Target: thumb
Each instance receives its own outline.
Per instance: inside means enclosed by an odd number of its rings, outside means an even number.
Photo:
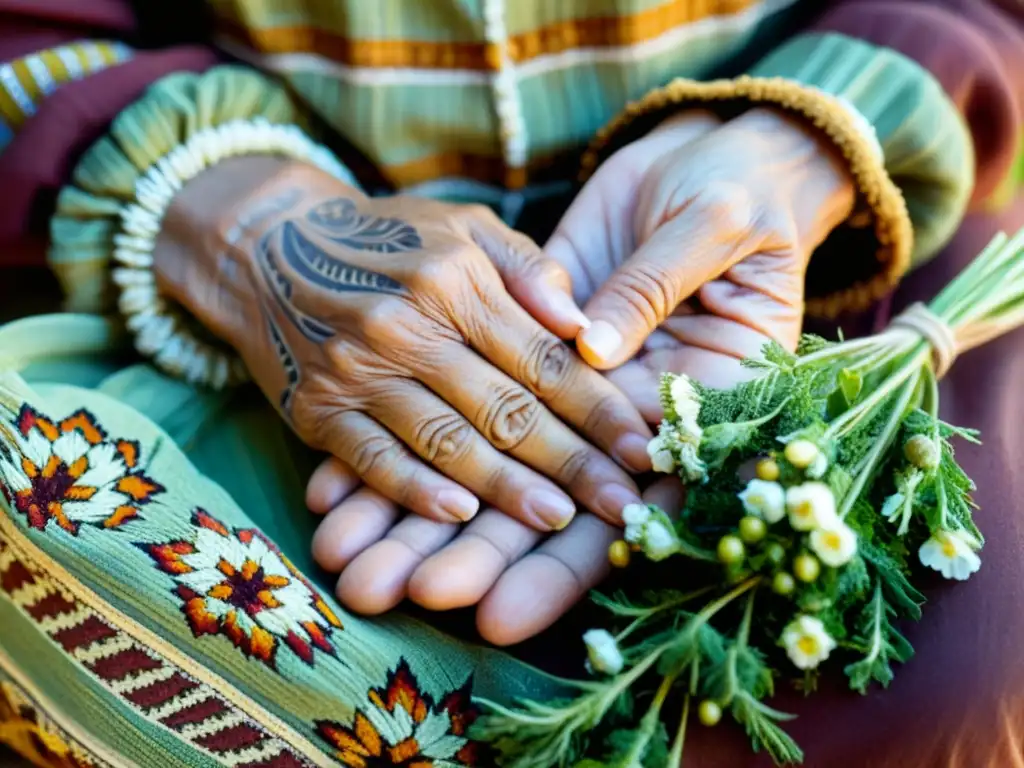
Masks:
[[[577,348],[584,359],[595,368],[602,370],[615,368],[633,357],[647,338],[682,302],[707,282],[721,275],[737,260],[738,244],[736,238],[722,237],[722,228],[707,217],[687,211],[658,228],[651,236],[596,292],[584,309],[592,323],[577,336]]]
[[[471,229],[474,241],[488,256],[500,275],[509,294],[535,319],[548,330],[562,339],[571,339],[591,324],[573,299],[571,278],[565,268],[546,255],[531,238],[508,227],[488,210],[472,220]]]

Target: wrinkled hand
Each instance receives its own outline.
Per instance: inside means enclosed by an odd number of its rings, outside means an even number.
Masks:
[[[630,394],[650,422],[660,418],[657,381],[663,371],[684,371],[714,386],[728,386],[744,374],[737,361],[758,355],[769,338],[793,348],[802,326],[805,272],[813,249],[850,213],[854,201],[853,182],[832,148],[794,119],[758,108],[726,123],[705,112],[688,112],[668,120],[651,133],[617,152],[598,168],[564,217],[544,251],[570,271],[575,297],[593,323],[576,341],[582,355],[598,369],[615,369],[609,377]]]
[[[635,484],[608,454],[634,470],[644,470],[649,428],[617,387],[580,360],[554,332],[570,337],[580,328],[580,317],[567,292],[567,275],[524,236],[510,230],[487,209],[402,197],[370,199],[311,167],[290,164],[250,194],[213,230],[224,233],[224,242],[192,250],[220,258],[179,257],[166,248],[158,251],[165,287],[241,353],[255,379],[307,444],[334,455],[381,495],[433,521],[462,522],[475,516],[481,499],[529,526],[545,531],[565,528],[575,513],[573,497],[605,520],[617,521],[623,505],[639,498]],[[203,214],[188,208],[211,204],[203,186],[218,183],[216,174],[185,190],[168,223],[165,244]],[[232,172],[218,166],[210,174]]]
[[[613,357],[595,362],[607,368],[639,351],[634,360],[608,373],[640,405],[649,421],[658,421],[657,381],[662,371],[685,371],[711,384],[729,384],[739,375],[738,358],[757,354],[767,337],[792,346],[800,329],[804,270],[811,250],[849,210],[853,195],[840,167],[808,133],[775,115],[754,113],[727,126],[709,115],[696,113],[678,117],[608,160],[581,193],[545,250],[571,273],[577,301],[588,302],[587,313],[618,328],[623,339]],[[349,607],[367,613],[385,612],[407,597],[426,607],[439,610],[478,604],[478,628],[485,639],[498,644],[515,643],[548,627],[608,573],[606,548],[620,533],[591,515],[579,515],[568,529],[543,541],[539,534],[489,509],[463,529],[405,516],[395,504],[360,486],[354,474],[336,461],[328,461],[311,478],[307,500],[312,510],[327,514],[314,539],[314,554],[323,568],[342,572],[337,593]],[[682,501],[679,483],[667,478],[644,492],[645,500],[673,510]],[[700,315],[679,303],[696,290],[706,314]],[[662,286],[654,278],[670,270],[675,287]],[[731,211],[733,192],[744,210]],[[594,359],[586,337],[580,345]],[[780,135],[758,136],[761,131],[775,131]]]

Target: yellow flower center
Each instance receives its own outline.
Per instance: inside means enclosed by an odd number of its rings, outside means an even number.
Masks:
[[[811,636],[805,635],[800,638],[797,643],[797,648],[804,654],[808,656],[812,656],[817,654],[819,649],[819,645],[816,639]]]
[[[945,557],[952,559],[957,555],[957,549],[950,537],[947,536],[942,539],[942,552]]]
[[[762,506],[765,504],[765,500],[763,496],[759,495],[751,495],[748,499],[749,504],[756,507]]]
[[[795,512],[796,515],[801,518],[811,518],[813,515],[813,505],[811,501],[805,500],[796,505]]]
[[[837,551],[841,549],[842,545],[842,540],[839,534],[834,532],[825,532],[822,537],[822,542],[825,547],[830,550]]]

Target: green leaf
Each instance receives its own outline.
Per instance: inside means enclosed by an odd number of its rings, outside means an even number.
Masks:
[[[885,600],[881,583],[877,583],[873,597],[864,610],[860,620],[859,633],[852,642],[865,650],[864,658],[847,666],[844,670],[849,679],[851,688],[863,694],[873,680],[885,687],[893,680],[892,662],[905,663],[913,654],[913,648],[903,635],[891,625],[890,619],[897,615],[896,610]]]
[[[622,729],[614,731],[607,738],[608,751],[604,755],[604,762],[597,765],[605,765],[609,768],[655,768],[666,768],[668,753],[668,735],[663,723],[658,722],[653,733],[649,737],[640,730],[630,730]],[[647,739],[640,764],[628,759],[637,740],[642,738]]]
[[[765,705],[746,692],[742,692],[734,701],[731,708],[732,715],[745,729],[754,750],[765,749],[777,765],[802,763],[803,759],[803,752],[792,738],[777,724],[794,718],[794,716],[779,711]]]
[[[921,618],[921,607],[927,599],[911,585],[897,563],[885,551],[864,545],[861,549],[862,556],[872,565],[884,591],[885,596],[899,614],[916,621]]]

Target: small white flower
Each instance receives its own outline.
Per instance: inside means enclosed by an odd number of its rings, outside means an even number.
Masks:
[[[589,661],[592,668],[599,672],[611,675],[619,674],[624,665],[624,659],[615,639],[608,631],[601,629],[591,629],[584,633],[583,640],[587,648]]]
[[[624,507],[622,513],[623,521],[626,526],[641,526],[649,520],[652,514],[650,508],[645,504],[634,503]]]
[[[831,490],[827,485],[819,482],[809,482],[788,489],[786,493],[786,504],[790,522],[793,528],[799,531],[808,531],[831,525],[837,518],[835,500]]]
[[[947,579],[965,580],[972,574],[979,570],[982,561],[976,552],[980,545],[978,541],[966,531],[951,531],[941,530],[928,539],[919,549],[919,558],[922,564],[938,571]]]
[[[805,472],[806,476],[812,479],[819,479],[824,476],[829,466],[827,457],[823,452],[819,452]]]
[[[679,551],[679,540],[674,530],[658,520],[652,520],[645,525],[641,545],[646,556],[653,561],[660,561],[674,554]]]
[[[647,451],[651,459],[653,468],[655,472],[670,474],[674,472],[676,463],[667,440],[660,434],[648,442]]]
[[[681,374],[674,379],[670,387],[670,391],[673,407],[681,422],[685,424],[696,421],[699,414],[701,403],[697,392],[688,376]]]
[[[688,482],[703,482],[707,477],[707,466],[699,457],[696,444],[687,442],[682,444],[679,453],[679,462],[684,474],[684,479]]]
[[[757,479],[753,479],[739,495],[740,499],[747,514],[763,518],[767,523],[772,524],[779,522],[785,515],[785,491],[779,483]]]
[[[821,620],[811,616],[801,615],[788,624],[783,632],[782,642],[792,663],[801,670],[813,669],[826,659],[836,646],[836,641],[828,634]]]
[[[841,521],[834,521],[829,525],[813,531],[810,536],[810,544],[811,548],[821,561],[830,567],[837,568],[849,562],[857,552],[857,535],[851,528]]]

